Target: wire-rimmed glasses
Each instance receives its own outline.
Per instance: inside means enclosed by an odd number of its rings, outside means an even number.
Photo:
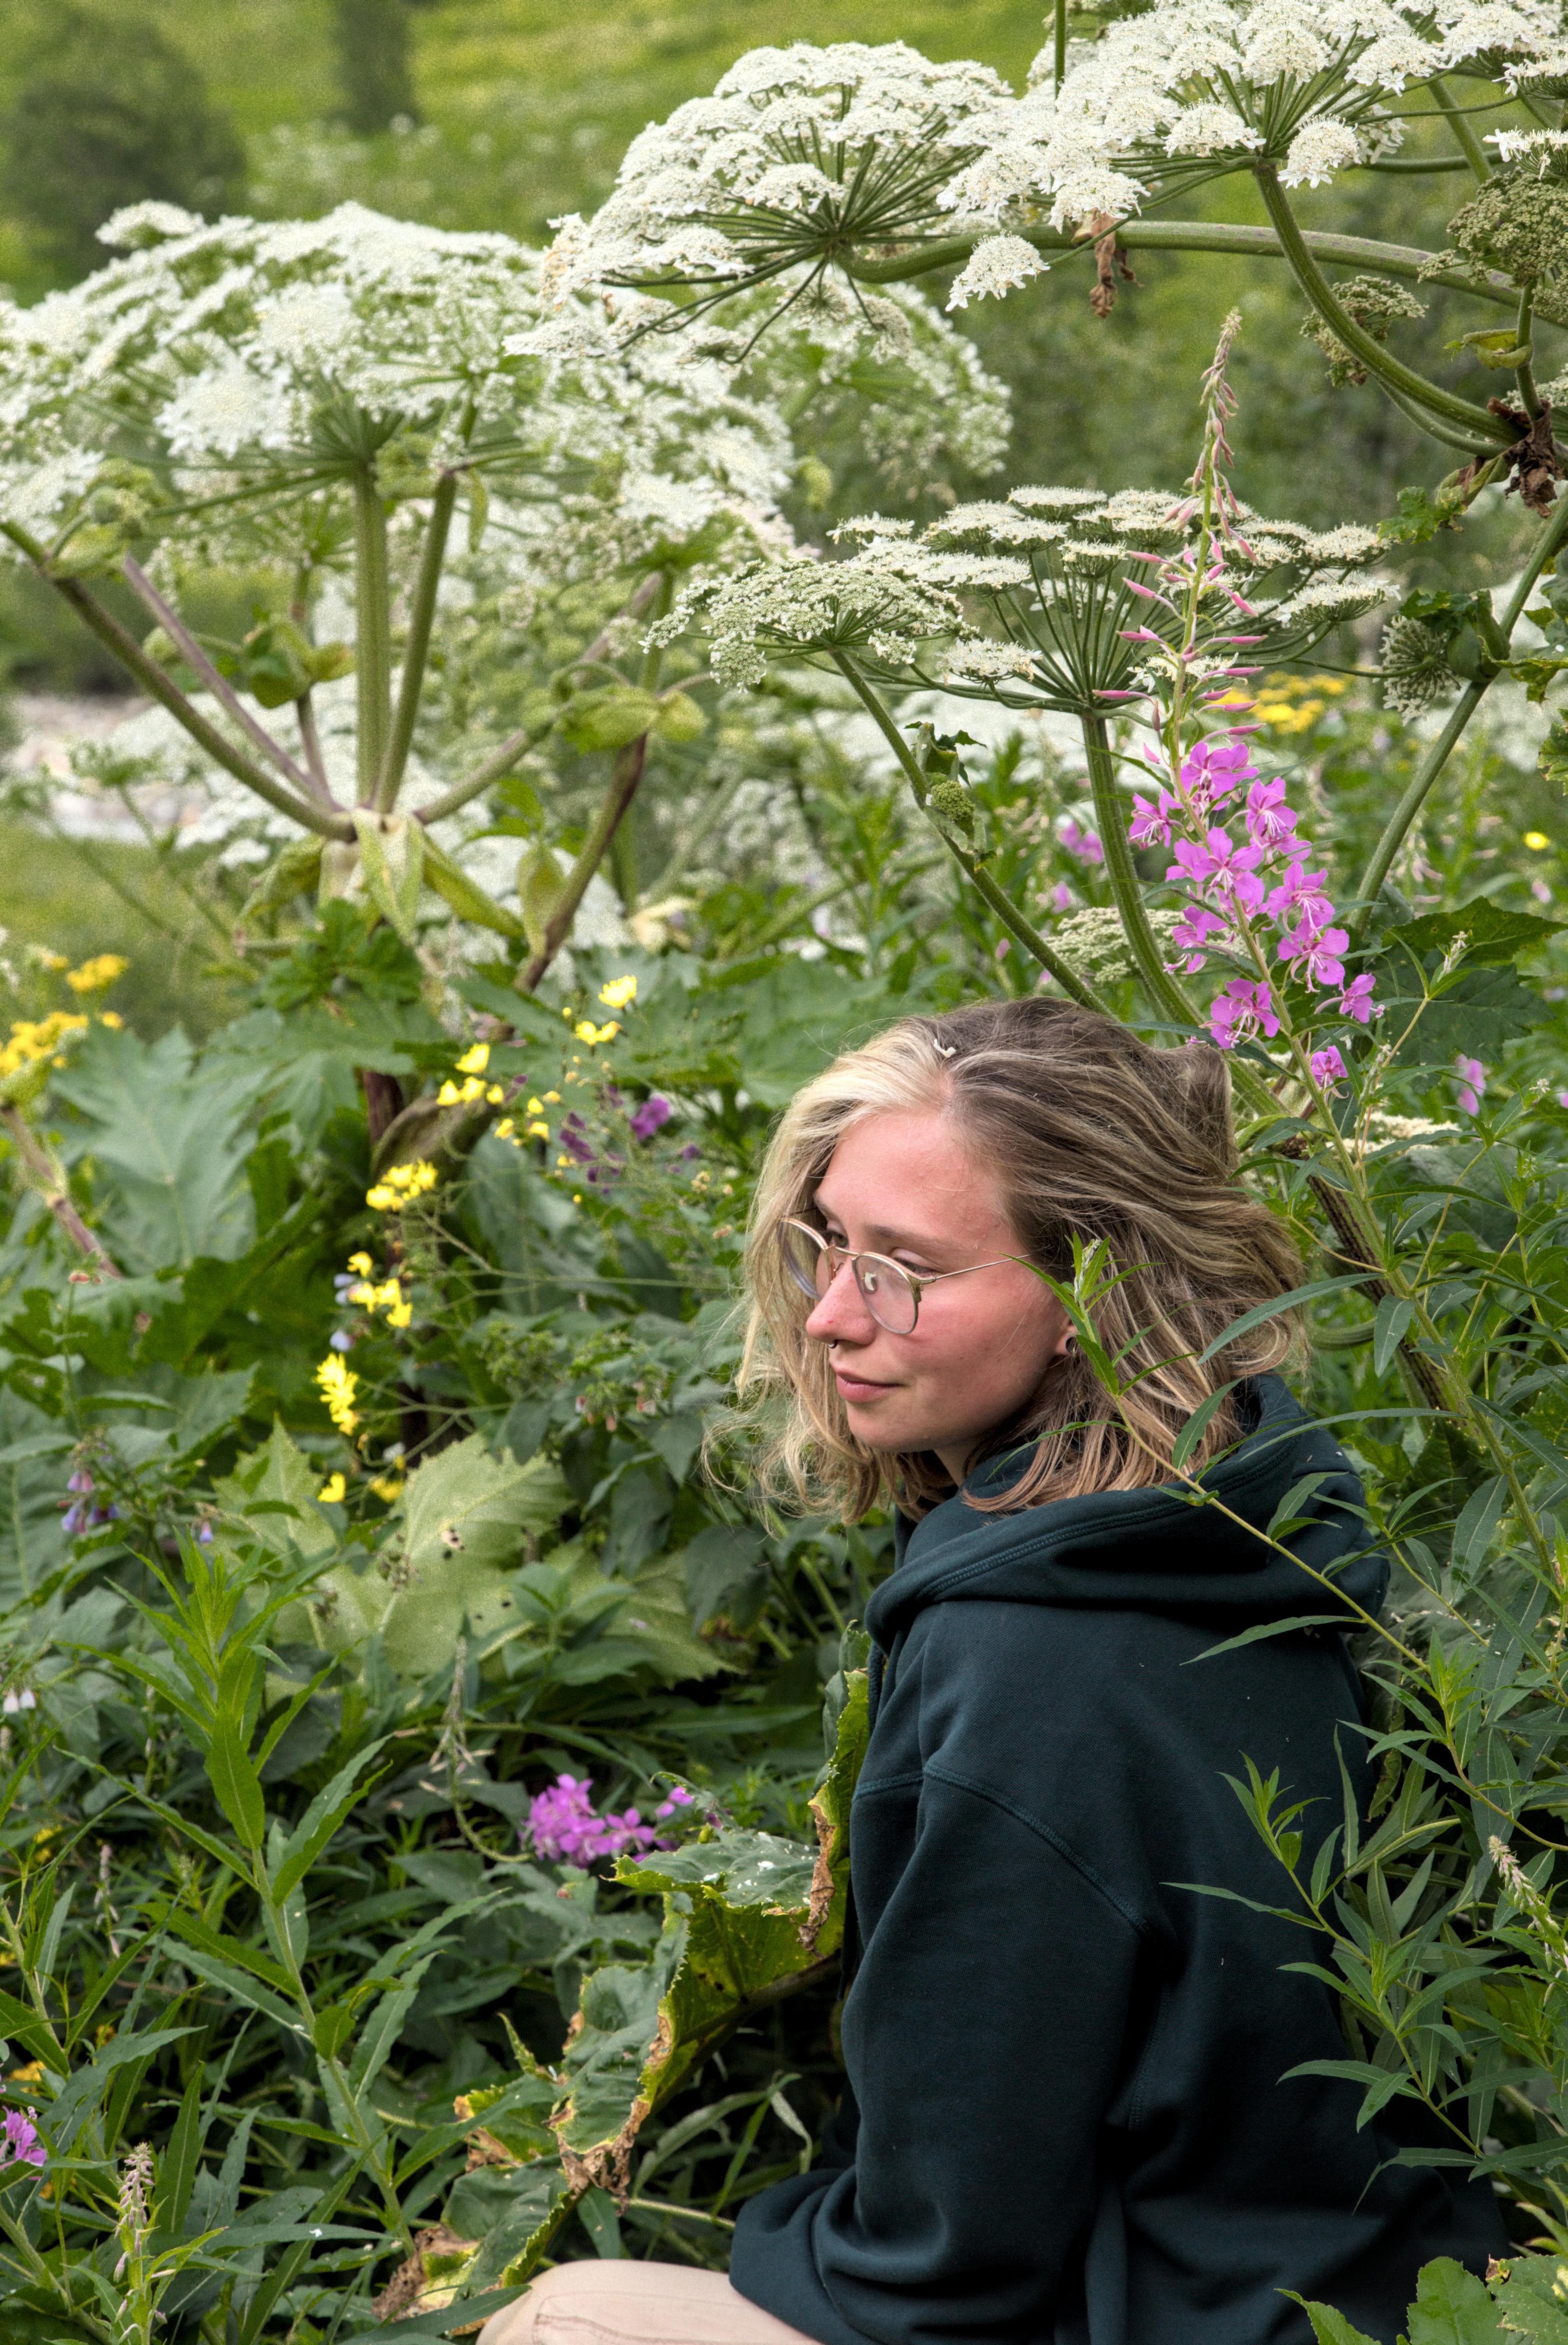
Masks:
[[[805,1222],[791,1218],[779,1223],[779,1240],[785,1268],[793,1283],[813,1301],[821,1301],[846,1262],[872,1318],[890,1333],[912,1334],[917,1323],[922,1293],[927,1285],[1020,1258],[1010,1256],[943,1274],[916,1274],[891,1258],[871,1252],[855,1251],[829,1238]]]

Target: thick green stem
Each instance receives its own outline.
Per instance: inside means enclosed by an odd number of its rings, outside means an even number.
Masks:
[[[61,1166],[35,1133],[18,1107],[7,1106],[0,1110],[0,1117],[11,1137],[29,1185],[35,1189],[58,1223],[102,1279],[118,1281],[123,1275],[93,1233],[86,1226],[70,1196],[68,1183]]]
[[[1492,680],[1485,676],[1467,685],[1440,736],[1430,748],[1393,812],[1360,880],[1358,893],[1364,901],[1354,929],[1358,939],[1365,935],[1376,898],[1411,827]],[[1507,646],[1540,574],[1568,535],[1568,492],[1560,493],[1552,515],[1497,626]]]
[[[435,491],[410,611],[396,707],[377,795],[377,804],[383,812],[395,807],[412,740],[422,692],[434,614],[459,484],[457,473],[445,472]]]
[[[1201,1013],[1186,991],[1165,968],[1158,943],[1148,919],[1140,879],[1133,860],[1125,813],[1117,790],[1114,760],[1104,717],[1085,714],[1080,720],[1098,825],[1113,898],[1137,968],[1154,1005],[1167,1016],[1190,1029],[1201,1025]]]
[[[1401,391],[1424,412],[1474,434],[1484,442],[1510,444],[1517,435],[1507,421],[1433,384],[1401,362],[1350,317],[1331,289],[1298,225],[1272,162],[1261,161],[1254,165],[1254,177],[1287,259],[1303,293],[1341,341],[1379,381]]]
[[[0,522],[0,528],[28,557],[45,582],[53,587],[141,686],[165,707],[213,760],[269,804],[309,830],[325,838],[348,838],[354,835],[348,818],[296,796],[266,772],[203,716],[157,662],[147,655],[134,636],[76,579],[51,575],[46,550],[15,524]]]
[[[1491,167],[1468,117],[1467,112],[1458,105],[1448,90],[1442,76],[1433,76],[1428,85],[1438,105],[1447,118],[1467,165],[1478,181],[1484,182],[1491,175]]]
[[[1533,313],[1532,290],[1527,287],[1521,291],[1516,332],[1516,346],[1526,353],[1514,371],[1522,406],[1533,421],[1540,415],[1542,405],[1539,392],[1534,380],[1532,348]]]
[[[1054,0],[1053,54],[1054,85],[1058,93],[1065,76],[1067,44],[1067,0]]]
[[[358,795],[360,805],[375,805],[390,733],[390,601],[386,508],[369,464],[364,465],[354,482],[357,613],[356,670],[358,695]]]
[[[1517,300],[1517,287],[1500,272],[1432,269],[1436,256],[1424,249],[1324,231],[1300,230],[1303,246],[1320,262],[1371,270],[1410,280],[1441,284],[1512,310]],[[1197,251],[1280,259],[1286,257],[1279,237],[1270,227],[1134,217],[1118,224],[1118,243],[1131,249]],[[857,257],[846,264],[852,276],[868,282],[900,281],[963,264],[973,250],[975,239],[947,239],[928,242],[885,262]],[[1034,226],[1024,231],[1026,239],[1043,253],[1081,253],[1087,249],[1081,239]],[[1568,323],[1568,310],[1538,307],[1540,315],[1555,323]]]
[[[908,745],[877,695],[873,692],[853,660],[836,650],[832,656],[889,744],[911,787],[913,797],[954,859],[1008,932],[1079,1006],[1113,1018],[1115,1014],[1096,989],[1062,959],[978,862],[931,817],[927,803],[927,783]]]

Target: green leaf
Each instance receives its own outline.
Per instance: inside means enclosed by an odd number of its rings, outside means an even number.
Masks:
[[[1531,2345],[1568,2345],[1568,2282],[1563,2279],[1564,2265],[1562,2257],[1547,2254],[1511,2258],[1504,2277],[1493,2284],[1492,2294],[1500,2311],[1497,2334],[1528,2340]]]
[[[203,2137],[201,2120],[202,2070],[198,2066],[185,2094],[171,2136],[159,2161],[155,2218],[158,2228],[177,2238],[183,2234]]]
[[[385,1748],[389,1737],[380,1737],[356,1753],[315,1798],[285,1844],[282,1860],[272,1875],[273,1894],[280,1903],[305,1878],[362,1793],[359,1779]]]
[[[1543,947],[1568,923],[1503,909],[1488,897],[1476,897],[1456,909],[1434,912],[1390,929],[1384,937],[1387,945],[1401,945],[1425,966],[1433,966],[1462,934],[1466,939],[1462,963],[1472,969],[1512,967],[1523,952]]]
[[[393,1522],[401,1585],[387,1606],[379,1627],[387,1659],[400,1677],[423,1679],[449,1667],[465,1620],[481,1640],[515,1625],[521,1617],[508,1574],[526,1555],[526,1538],[552,1529],[571,1501],[568,1487],[558,1467],[538,1457],[521,1466],[509,1457],[498,1461],[477,1433],[440,1452],[409,1476]]]
[[[283,909],[302,893],[315,894],[319,883],[322,841],[317,837],[290,840],[252,886],[240,907],[236,924],[241,929],[263,914]]]
[[[523,939],[527,934],[523,921],[499,903],[466,874],[429,833],[424,834],[424,880],[459,918],[511,939]]]
[[[1301,2306],[1310,2320],[1317,2345],[1378,2345],[1378,2341],[1357,2329],[1341,2314],[1328,2305],[1306,2299],[1291,2290],[1280,2291]]]
[[[243,1844],[252,1852],[259,1850],[265,1832],[265,1806],[258,1775],[249,1758],[238,1718],[221,1716],[216,1722],[206,1761],[207,1771],[220,1807]]]
[[[1380,1300],[1374,1317],[1373,1353],[1375,1369],[1381,1374],[1386,1371],[1414,1316],[1414,1302],[1391,1295],[1386,1295]]]
[[[414,943],[415,918],[424,874],[425,827],[410,816],[379,812],[365,807],[355,807],[353,815],[366,892],[370,900],[406,944]]]
[[[538,953],[545,949],[548,923],[566,883],[567,875],[552,852],[545,845],[538,844],[528,848],[520,858],[516,881],[527,938],[531,949]]]
[[[699,705],[685,692],[676,689],[666,693],[658,705],[658,711],[651,729],[658,736],[678,744],[686,744],[698,738],[706,728],[707,720]]]
[[[1172,1451],[1172,1464],[1179,1472],[1201,1441],[1210,1423],[1233,1389],[1235,1380],[1231,1380],[1210,1393],[1191,1414],[1176,1436]]]
[[[1495,2345],[1500,2334],[1497,2310],[1483,2282],[1452,2259],[1441,2258],[1424,2266],[1418,2275],[1416,2302],[1410,2308],[1409,2345]]]
[[[1364,1274],[1338,1276],[1311,1282],[1256,1307],[1225,1328],[1199,1356],[1199,1365],[1205,1364],[1229,1344],[1283,1312],[1365,1284]]]

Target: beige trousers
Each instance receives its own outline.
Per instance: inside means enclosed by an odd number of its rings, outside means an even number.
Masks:
[[[478,2345],[812,2345],[801,2333],[741,2296],[723,2273],[656,2262],[597,2259],[561,2264],[536,2279],[517,2302],[493,2316],[481,2330]]]

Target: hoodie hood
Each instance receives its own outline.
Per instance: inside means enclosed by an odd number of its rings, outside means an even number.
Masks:
[[[1025,1461],[1016,1457],[981,1466],[959,1492],[915,1524],[898,1518],[898,1566],[869,1599],[865,1622],[877,1646],[889,1652],[925,1606],[964,1599],[1163,1613],[1227,1634],[1298,1617],[1340,1619],[1347,1629],[1361,1625],[1354,1605],[1375,1616],[1386,1594],[1389,1568],[1360,1518],[1361,1486],[1337,1440],[1308,1416],[1280,1377],[1268,1375],[1243,1385],[1238,1395],[1246,1430],[1240,1441],[1204,1473],[1201,1483],[1229,1512],[1194,1501],[1178,1483],[1063,1499],[1012,1515],[976,1514],[965,1493],[993,1495],[1019,1476]],[[1281,1500],[1303,1477],[1325,1477],[1292,1515],[1310,1518],[1286,1539],[1293,1562],[1262,1538]],[[1330,1577],[1333,1590],[1310,1577],[1312,1570]]]

